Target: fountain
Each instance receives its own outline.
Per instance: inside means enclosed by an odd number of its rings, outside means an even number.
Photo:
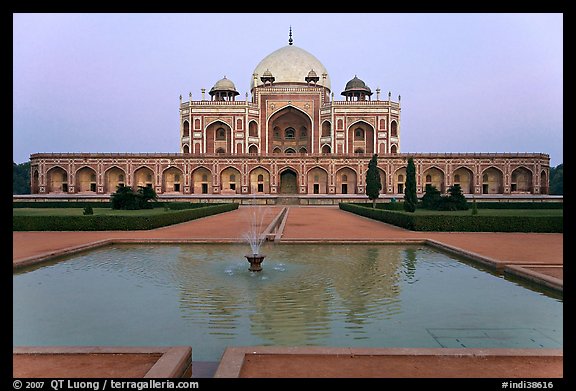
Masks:
[[[244,234],[244,238],[251,248],[252,253],[244,256],[250,264],[249,270],[253,272],[258,272],[262,270],[261,264],[266,256],[266,255],[260,253],[261,246],[266,239],[265,233],[263,235],[263,225],[266,214],[266,208],[256,207],[252,207],[251,210],[250,222],[248,231]]]

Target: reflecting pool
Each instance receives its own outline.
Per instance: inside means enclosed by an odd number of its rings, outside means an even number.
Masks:
[[[250,272],[244,254],[250,251],[244,244],[122,245],[104,247],[13,273],[13,346],[81,345],[136,346],[192,345],[194,361],[218,361],[227,346],[264,345],[382,347],[563,348],[563,303],[562,296],[498,276],[456,257],[423,245],[266,244],[262,252],[266,254],[261,273]]]

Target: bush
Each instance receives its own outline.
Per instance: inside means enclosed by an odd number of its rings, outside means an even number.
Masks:
[[[411,230],[418,231],[472,232],[538,232],[563,233],[563,216],[500,216],[444,215],[415,215],[408,213],[369,208],[369,207],[344,203],[340,203],[340,209]]]
[[[13,231],[89,231],[112,230],[147,230],[188,221],[207,216],[233,210],[238,208],[239,204],[235,203],[227,203],[225,204],[211,205],[185,210],[168,212],[164,214],[145,216],[91,215],[93,216],[13,216]]]
[[[89,205],[85,207],[83,211],[83,215],[92,215],[94,214],[93,209],[90,205]]]
[[[422,196],[421,203],[422,208],[431,209],[436,209],[441,200],[441,194],[439,190],[434,186],[430,184],[426,184],[425,190],[425,194]]]
[[[158,197],[154,190],[149,187],[138,186],[138,191],[135,192],[130,186],[118,185],[116,192],[111,195],[111,208],[117,210],[126,210],[149,209],[155,207],[148,201],[156,201]]]

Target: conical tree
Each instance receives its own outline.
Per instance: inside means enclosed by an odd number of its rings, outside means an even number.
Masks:
[[[404,210],[408,212],[414,212],[416,208],[417,200],[416,188],[415,167],[414,162],[412,156],[408,160],[408,165],[406,171],[406,181],[404,201]]]
[[[382,187],[381,181],[377,166],[377,154],[374,154],[370,161],[368,165],[368,169],[366,173],[366,193],[370,200],[372,200],[373,208],[375,208],[376,199],[379,197],[380,191]]]

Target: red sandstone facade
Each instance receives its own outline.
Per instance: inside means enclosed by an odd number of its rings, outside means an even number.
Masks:
[[[346,100],[335,100],[325,68],[313,55],[290,44],[265,57],[256,68],[251,81],[252,99],[236,100],[238,93],[233,83],[224,77],[209,91],[210,101],[202,90],[202,100],[180,101],[180,153],[168,154],[65,153],[55,154],[39,153],[31,155],[31,181],[33,194],[63,193],[74,194],[109,194],[115,192],[118,185],[137,186],[151,186],[158,194],[183,195],[212,194],[364,194],[367,165],[373,153],[377,153],[384,194],[403,194],[408,157],[413,157],[416,165],[417,192],[421,194],[429,183],[443,192],[457,182],[467,194],[548,194],[549,155],[539,153],[458,153],[400,154],[401,101],[392,101],[389,93],[387,99],[381,101],[379,88],[373,101],[371,89],[357,77],[349,81],[341,94]]]

